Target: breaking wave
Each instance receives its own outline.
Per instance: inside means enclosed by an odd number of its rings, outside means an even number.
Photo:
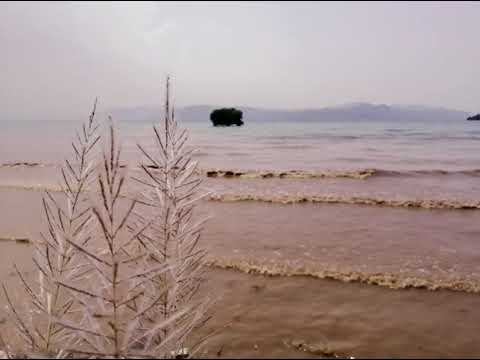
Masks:
[[[385,287],[396,290],[413,288],[431,290],[429,291],[447,290],[471,293],[480,293],[480,282],[462,278],[436,279],[409,276],[401,274],[383,273],[373,273],[354,271],[346,271],[327,269],[315,269],[306,267],[301,265],[295,266],[280,264],[264,264],[254,261],[222,259],[212,259],[208,261],[208,265],[214,268],[234,270],[249,274],[290,277],[295,276],[304,276],[321,279],[327,279],[351,283],[360,283]]]
[[[466,201],[442,199],[403,199],[405,200],[367,197],[329,195],[307,195],[285,194],[274,195],[238,194],[218,194],[212,193],[206,198],[208,201],[229,203],[240,202],[260,202],[287,205],[292,204],[310,203],[311,204],[339,204],[401,208],[436,209],[459,210],[476,210],[480,209],[480,201]],[[0,190],[12,190],[60,192],[64,190],[59,186],[38,184],[39,185],[5,184],[0,184]]]
[[[252,179],[263,179],[276,178],[291,179],[314,178],[338,178],[365,179],[373,177],[426,176],[463,175],[480,177],[480,169],[452,170],[432,169],[434,170],[409,170],[401,171],[371,168],[351,170],[327,170],[321,171],[299,170],[287,170],[283,171],[273,170],[254,170],[232,169],[198,169],[196,173],[211,178],[226,178],[233,179],[237,178]],[[16,168],[57,167],[59,164],[32,162],[9,162],[0,164],[0,168]],[[156,168],[152,166],[146,166],[150,168]],[[244,155],[240,153],[234,155]],[[125,164],[120,167],[128,166]]]
[[[209,170],[200,170],[201,173],[208,177],[215,178],[248,178],[257,179],[280,178],[290,179],[313,178],[337,178],[366,179],[372,177],[383,177],[428,176],[458,175],[473,176],[480,177],[480,169],[460,170],[411,170],[401,171],[367,168],[367,169],[336,171],[332,170],[320,171],[293,170],[283,171],[266,171],[225,169]]]
[[[384,287],[395,290],[410,289],[423,289],[431,291],[446,290],[478,294],[480,291],[480,281],[459,277],[452,277],[435,279],[427,277],[414,276],[397,273],[392,273],[366,272],[347,270],[331,269],[327,268],[321,269],[317,266],[313,267],[306,265],[294,265],[283,263],[264,263],[254,260],[250,260],[218,258],[209,258],[206,263],[207,267],[228,270],[232,270],[254,275],[259,275],[277,277],[289,277],[304,276],[319,279],[323,279],[339,281],[347,283],[359,283]],[[28,244],[33,241],[26,237],[19,237],[6,236],[0,237],[0,241],[14,242],[22,244]]]
[[[351,170],[343,171],[314,171],[298,170],[276,171],[245,170],[227,169],[198,169],[196,173],[212,178],[249,178],[254,179],[277,178],[343,178],[363,179],[375,175],[378,170],[372,169]],[[0,164],[0,168],[25,168],[48,167],[55,167],[55,164],[50,164],[34,162],[9,162],[7,163]],[[149,168],[156,168],[153,166],[146,166]],[[125,164],[120,166],[125,168]]]
[[[41,167],[56,166],[52,164],[41,163],[37,162],[6,162],[8,163],[4,163],[0,164],[0,168],[14,168],[23,167],[21,168],[28,167],[28,168],[35,167]]]
[[[233,202],[252,201],[285,204],[312,203],[343,204],[392,207],[405,208],[442,209],[475,210],[480,208],[480,201],[469,202],[454,200],[441,200],[431,199],[409,200],[386,199],[369,197],[345,197],[333,195],[318,195],[314,196],[292,195],[262,195],[240,194],[236,195],[228,194],[214,194],[209,197],[210,201],[227,202]]]
[[[59,186],[49,185],[37,184],[39,185],[32,185],[12,184],[0,184],[0,190],[14,190],[12,191],[18,190],[42,192],[44,191],[55,192],[60,192],[64,190],[63,188]]]
[[[363,179],[367,178],[376,174],[378,170],[372,169],[360,169],[362,170],[340,171],[309,171],[299,170],[277,171],[266,171],[244,170],[200,170],[200,173],[211,178],[246,178],[257,179],[280,178],[292,179],[311,178],[340,178]]]

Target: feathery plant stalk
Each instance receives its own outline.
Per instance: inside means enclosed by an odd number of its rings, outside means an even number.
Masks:
[[[182,264],[157,257],[163,251],[155,240],[146,235],[154,224],[155,219],[146,220],[140,213],[136,213],[137,200],[129,200],[124,205],[119,197],[126,183],[126,170],[120,167],[120,151],[113,126],[111,124],[108,146],[103,155],[103,166],[98,175],[98,185],[99,191],[98,202],[93,208],[93,213],[99,226],[98,243],[95,248],[90,245],[77,247],[79,253],[92,270],[88,275],[88,281],[74,286],[64,283],[60,285],[70,290],[81,305],[83,316],[79,322],[65,321],[58,322],[64,327],[74,331],[78,337],[77,346],[66,350],[73,353],[92,356],[120,358],[129,357],[152,358],[168,358],[176,350],[179,343],[191,329],[192,322],[188,321],[193,313],[198,317],[201,301],[192,298],[184,306],[169,309],[168,316],[158,311],[159,306],[163,306],[163,299],[176,291],[175,284],[160,280],[178,272]],[[141,221],[134,222],[135,217]]]
[[[171,339],[170,353],[178,354],[192,331],[209,320],[204,316],[211,301],[209,297],[200,295],[204,277],[206,250],[199,246],[200,235],[205,221],[194,222],[195,218],[194,210],[197,202],[207,194],[200,194],[201,179],[196,174],[197,164],[192,161],[193,150],[187,148],[188,135],[186,130],[179,131],[175,117],[174,109],[170,107],[170,85],[167,77],[165,106],[164,129],[154,126],[155,151],[150,152],[140,145],[138,146],[147,161],[141,165],[144,177],[136,179],[142,188],[141,195],[142,202],[150,207],[148,220],[144,217],[140,223],[151,223],[149,229],[140,236],[140,240],[154,250],[152,260],[160,264],[165,263],[169,264],[169,271],[155,279],[155,285],[166,290],[163,297],[159,301],[156,311],[164,321],[176,316],[177,312],[190,309],[184,316],[164,328],[158,340]],[[200,344],[190,349],[190,355],[194,354]]]
[[[67,161],[61,171],[66,205],[62,208],[57,198],[47,192],[43,204],[48,226],[48,234],[36,242],[33,261],[39,272],[39,291],[35,290],[17,269],[19,276],[30,299],[28,314],[33,314],[27,321],[15,307],[6,287],[4,291],[17,330],[32,351],[53,352],[103,358],[171,358],[195,355],[207,338],[195,344],[188,343],[188,354],[184,349],[190,334],[208,320],[205,314],[212,301],[203,291],[206,251],[198,245],[204,221],[195,222],[195,205],[204,196],[200,192],[201,181],[196,174],[196,164],[192,160],[192,151],[186,148],[188,137],[186,131],[178,131],[173,109],[170,109],[170,87],[167,79],[164,128],[153,127],[156,150],[151,153],[138,146],[149,164],[140,164],[142,176],[136,179],[141,188],[134,199],[125,198],[128,179],[128,168],[121,166],[121,151],[113,123],[110,118],[108,135],[104,137],[104,150],[97,163],[90,158],[101,136],[96,135],[98,127],[94,120],[96,103],[89,120],[73,144],[76,163]],[[86,198],[87,189],[91,196]]]
[[[110,123],[107,149],[103,152],[102,167],[98,174],[98,203],[93,206],[93,213],[98,225],[97,244],[76,247],[91,271],[86,282],[74,286],[64,283],[59,284],[70,290],[77,299],[82,309],[83,315],[79,322],[61,321],[61,325],[75,332],[79,340],[76,347],[68,350],[74,353],[93,356],[118,358],[122,357],[133,356],[132,349],[137,341],[135,337],[141,330],[142,311],[149,306],[143,283],[153,274],[159,274],[166,270],[164,265],[155,267],[148,267],[145,259],[150,254],[142,247],[134,246],[143,229],[127,237],[126,228],[137,202],[133,200],[128,203],[126,210],[121,210],[120,195],[125,183],[125,170],[120,167],[120,148],[117,142],[113,123]],[[143,356],[142,352],[137,352],[134,356]]]
[[[85,190],[89,187],[95,168],[95,148],[100,138],[98,131],[99,126],[95,118],[97,101],[96,99],[88,120],[76,134],[76,138],[72,143],[74,154],[73,161],[66,160],[64,165],[61,169],[63,190],[61,199],[57,199],[47,191],[42,201],[48,229],[47,235],[41,234],[41,239],[33,242],[34,248],[33,261],[38,273],[38,286],[33,285],[28,282],[15,265],[15,270],[27,294],[27,309],[20,311],[16,309],[7,289],[3,285],[3,290],[17,331],[21,338],[27,343],[30,350],[45,353],[58,352],[73,335],[64,328],[58,325],[57,320],[71,317],[75,307],[73,299],[61,289],[59,282],[75,283],[81,275],[82,267],[77,265],[75,244],[85,244],[91,239],[92,215],[91,208],[85,196]]]

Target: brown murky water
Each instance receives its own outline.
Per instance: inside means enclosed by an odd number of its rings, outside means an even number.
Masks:
[[[368,357],[477,357],[480,353],[480,217],[480,164],[478,156],[479,128],[475,122],[397,121],[273,121],[248,122],[241,128],[214,128],[199,119],[186,123],[192,134],[191,145],[199,149],[194,158],[200,161],[206,189],[212,192],[210,200],[202,202],[199,212],[213,216],[205,229],[203,241],[210,251],[211,286],[219,298],[211,321],[204,332],[221,327],[221,333],[210,341],[206,351],[211,357],[316,357],[324,355]],[[1,121],[0,136],[0,281],[14,290],[13,262],[32,277],[31,249],[28,244],[10,240],[37,237],[43,226],[40,200],[43,189],[58,190],[58,165],[69,152],[70,140],[78,124],[73,121]],[[135,166],[138,156],[137,141],[149,148],[153,145],[151,123],[142,121],[119,122],[123,137],[124,162]],[[10,329],[0,324],[1,331]]]
[[[221,332],[210,341],[205,349],[207,356],[216,357],[316,357],[328,354],[359,357],[476,357],[480,352],[480,313],[476,310],[480,304],[480,227],[480,211],[470,210],[399,208],[386,206],[364,206],[352,204],[284,204],[257,202],[219,202],[205,201],[198,211],[214,218],[206,225],[203,241],[210,251],[212,291],[219,296],[212,320],[203,331],[222,328]],[[2,232],[0,259],[1,281],[9,286],[15,286],[12,266],[15,261],[27,273],[32,270],[29,245],[6,240],[10,238],[36,237],[42,229],[41,191],[3,189],[0,193],[0,228]],[[236,180],[208,179],[219,188],[228,180],[233,188]],[[256,191],[268,189],[268,183],[260,183]]]
[[[225,357],[318,357],[327,353],[335,353],[341,356],[368,357],[382,358],[389,357],[415,358],[450,357],[478,357],[480,346],[478,339],[480,313],[476,310],[480,304],[480,297],[477,295],[446,291],[433,292],[413,289],[397,291],[381,287],[358,284],[346,284],[336,281],[320,280],[303,277],[269,277],[248,275],[227,271],[215,271],[212,275],[212,281],[223,290],[223,297],[216,307],[216,315],[208,326],[210,329],[222,326],[228,321],[232,322],[220,335],[212,339],[207,348],[209,356],[215,356],[219,353]]]

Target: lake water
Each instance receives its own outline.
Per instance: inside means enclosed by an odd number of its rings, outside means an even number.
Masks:
[[[392,122],[386,121],[338,122],[321,121],[315,122],[278,122],[272,121],[247,123],[241,127],[214,127],[207,121],[186,121],[180,124],[190,130],[191,145],[198,148],[197,158],[205,168],[231,168],[271,170],[334,170],[371,168],[400,171],[417,170],[440,170],[451,171],[480,169],[480,159],[477,155],[480,136],[480,123],[464,121],[452,122],[440,121]],[[60,160],[67,151],[74,130],[78,123],[54,121],[0,121],[0,161],[5,162],[12,161],[55,162]],[[118,124],[128,157],[135,158],[135,142],[144,143],[151,132],[151,122],[132,122],[124,121]]]
[[[212,195],[200,205],[200,212],[214,216],[205,229],[203,241],[210,251],[209,261],[214,268],[224,268],[276,276],[276,280],[252,278],[248,281],[235,275],[215,274],[229,296],[225,301],[240,312],[252,311],[250,301],[269,307],[254,318],[242,317],[231,337],[248,343],[259,320],[264,326],[258,336],[268,354],[296,354],[280,351],[273,338],[294,337],[296,331],[313,342],[323,326],[330,340],[344,353],[360,356],[403,354],[430,356],[461,354],[469,356],[480,350],[474,335],[480,328],[469,304],[478,302],[480,290],[480,122],[393,122],[386,120],[369,122],[247,122],[244,127],[214,128],[209,122],[187,121],[179,124],[190,131],[190,145],[198,149],[195,156],[204,179],[204,186]],[[3,237],[35,237],[44,228],[40,196],[43,189],[58,189],[59,167],[65,157],[71,157],[70,142],[79,123],[50,121],[14,122],[2,121],[0,125],[0,227]],[[152,123],[124,121],[117,124],[123,144],[124,161],[134,173],[140,157],[136,142],[153,149]],[[27,264],[28,252],[26,245],[9,244],[0,259],[5,278],[12,260]],[[368,284],[363,287],[348,288],[321,282],[323,278]],[[255,355],[241,342],[230,354]],[[349,324],[340,335],[335,332],[339,317]],[[374,285],[395,290],[402,293],[381,293]],[[321,317],[317,312],[329,308],[335,316]],[[433,293],[420,290],[410,293],[409,288],[447,291]],[[314,317],[311,328],[298,321],[307,321],[308,316]],[[287,324],[282,322],[285,313],[292,314]],[[452,324],[462,324],[455,332],[450,331]],[[229,312],[220,316],[226,321],[233,315]],[[320,302],[294,294],[317,297]],[[395,343],[383,341],[385,334]],[[237,297],[246,301],[236,305]],[[361,313],[367,307],[372,313]]]

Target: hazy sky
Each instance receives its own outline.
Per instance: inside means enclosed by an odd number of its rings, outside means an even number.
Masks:
[[[0,3],[0,119],[75,118],[88,112],[92,100],[98,94],[103,108],[161,103],[163,94],[163,81],[166,73],[173,74],[176,105],[208,104],[240,106],[245,105],[278,108],[313,108],[360,101],[393,104],[421,104],[454,108],[471,112],[480,111],[480,3],[244,3],[168,3]]]

